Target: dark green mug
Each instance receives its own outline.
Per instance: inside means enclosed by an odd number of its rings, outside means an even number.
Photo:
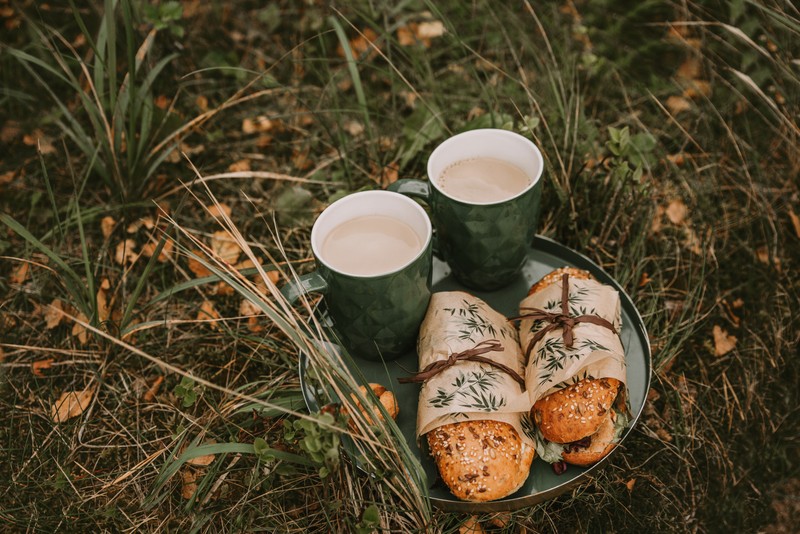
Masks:
[[[390,190],[421,199],[429,206],[437,236],[437,251],[448,264],[454,276],[464,285],[481,290],[493,290],[507,285],[520,271],[526,259],[539,219],[541,191],[541,177],[544,165],[541,153],[534,143],[522,136],[506,130],[494,129],[477,129],[456,135],[444,141],[429,156],[427,168],[429,181],[399,180],[389,186]],[[466,195],[458,188],[457,177],[444,175],[445,171],[461,165],[466,170],[473,162],[483,175],[469,179],[485,179],[489,187],[498,180],[498,172],[504,169],[498,162],[513,166],[512,170],[523,173],[527,180],[509,191],[493,192],[485,199],[477,198],[481,193]],[[447,176],[447,191],[443,186],[443,175]]]
[[[316,271],[302,275],[282,288],[282,294],[293,303],[304,293],[321,292],[337,336],[350,354],[369,360],[391,360],[413,349],[431,296],[432,260],[431,246],[432,228],[428,215],[416,202],[397,193],[386,191],[363,191],[343,197],[326,208],[315,221],[311,234],[311,244],[317,267]],[[397,241],[399,235],[408,241]]]

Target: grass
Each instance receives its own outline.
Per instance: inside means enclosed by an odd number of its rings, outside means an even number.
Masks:
[[[645,413],[624,451],[587,484],[544,504],[509,514],[482,514],[473,519],[490,532],[578,531],[783,532],[794,529],[800,452],[798,439],[800,210],[798,133],[800,12],[785,2],[642,2],[400,3],[355,2],[336,9],[314,2],[181,2],[162,2],[159,11],[119,0],[115,13],[94,7],[11,5],[1,13],[8,32],[0,49],[0,125],[5,152],[0,158],[0,418],[2,521],[10,531],[257,531],[282,532],[459,531],[469,517],[429,508],[416,463],[391,424],[375,426],[357,416],[354,429],[333,414],[308,413],[299,391],[298,353],[307,352],[314,374],[348,405],[358,379],[318,341],[325,336],[313,313],[317,299],[289,309],[276,288],[312,266],[308,234],[314,218],[326,204],[352,191],[382,187],[395,178],[425,177],[425,159],[437,142],[465,128],[509,127],[535,139],[547,161],[540,232],[590,256],[620,281],[644,316],[653,349],[655,374]],[[81,414],[56,424],[50,409],[63,392],[94,390]],[[373,476],[364,476],[340,450],[351,443]],[[718,356],[714,332],[736,337],[733,349]],[[128,143],[149,113],[152,134]],[[140,62],[129,58],[146,43]]]

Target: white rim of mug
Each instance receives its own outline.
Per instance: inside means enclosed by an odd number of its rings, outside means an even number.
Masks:
[[[353,193],[339,199],[328,206],[317,218],[312,227],[311,236],[311,246],[315,258],[329,269],[337,273],[354,278],[373,279],[396,274],[415,262],[424,254],[429,247],[432,239],[432,226],[429,216],[418,203],[402,194],[390,191],[380,190],[371,190]],[[369,197],[383,197],[406,205],[420,216],[425,228],[425,239],[418,253],[411,259],[393,270],[374,274],[360,274],[344,271],[331,265],[324,259],[317,245],[318,227],[319,223],[332,216],[333,211],[343,209],[349,203],[361,201]],[[371,215],[387,215],[377,211]]]
[[[431,185],[441,194],[451,200],[465,205],[488,206],[501,204],[515,199],[523,195],[532,189],[540,181],[544,168],[544,162],[541,152],[535,143],[523,136],[509,130],[485,128],[481,129],[469,130],[455,135],[447,139],[437,146],[428,158],[427,167],[428,179]],[[522,142],[532,149],[534,157],[538,166],[538,171],[536,175],[528,186],[517,194],[502,200],[489,202],[476,202],[468,201],[454,197],[441,189],[431,170],[431,162],[437,154],[447,149],[449,145],[456,143],[465,137],[488,133],[493,135],[506,136]]]

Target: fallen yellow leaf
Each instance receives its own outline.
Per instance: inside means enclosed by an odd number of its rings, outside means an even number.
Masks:
[[[679,225],[684,222],[688,214],[688,209],[681,199],[675,199],[670,202],[666,209],[665,213],[672,224]]]
[[[221,259],[230,264],[236,264],[242,252],[242,250],[231,234],[224,230],[214,232],[211,239],[211,246],[214,251]]]
[[[171,239],[167,239],[162,248],[157,259],[158,262],[163,263],[167,262],[171,258],[174,247],[174,243]],[[149,242],[142,246],[141,252],[145,257],[150,258],[154,254],[157,247],[157,243]]]
[[[136,247],[136,243],[131,239],[122,240],[116,247],[115,252],[115,261],[120,265],[133,264],[137,258]]]
[[[191,499],[198,487],[196,481],[198,476],[192,471],[187,469],[181,471],[181,478],[182,482],[181,495],[184,499]]]
[[[51,330],[59,325],[64,317],[64,310],[62,301],[59,299],[54,299],[50,304],[50,306],[45,309],[44,316],[46,323],[46,329]]]
[[[214,321],[215,321],[221,318],[220,314],[216,310],[212,302],[208,300],[204,300],[197,315],[196,319],[199,321],[207,321],[212,320],[211,324],[212,328],[217,329],[218,327]]]
[[[205,267],[196,257],[203,257],[203,252],[196,248],[188,258],[188,267],[190,271],[196,275],[196,277],[201,278],[209,276],[212,274],[210,270]]]
[[[788,212],[792,223],[794,228],[795,233],[798,238],[800,238],[800,217],[790,208]]]
[[[101,221],[101,230],[104,238],[108,239],[112,233],[116,225],[116,222],[114,218],[110,216],[105,216]]]
[[[9,282],[12,284],[20,285],[24,283],[27,279],[29,274],[30,264],[26,262],[22,262],[13,270],[9,278]]]
[[[142,400],[146,402],[153,402],[155,399],[159,389],[164,380],[164,375],[158,375],[152,384],[146,392],[142,395]]]
[[[213,204],[207,207],[209,215],[215,218],[220,218],[223,213],[226,216],[230,217],[232,210],[229,206],[223,203]]]
[[[72,333],[73,336],[78,338],[81,345],[85,345],[88,341],[88,332],[85,327],[80,324],[75,322],[73,326]],[[88,318],[82,313],[78,313],[77,318],[78,319],[88,324]]]
[[[687,110],[691,109],[691,102],[686,98],[679,96],[674,96],[674,95],[667,98],[665,104],[669,111],[674,115],[676,115]]]
[[[251,163],[249,159],[243,159],[235,162],[228,166],[228,170],[232,172],[245,172],[251,170]]]
[[[81,391],[71,391],[62,393],[60,397],[51,408],[51,418],[54,422],[59,423],[67,421],[67,420],[80,415],[86,410],[93,399],[96,387],[88,387]]]
[[[736,337],[728,334],[728,332],[716,324],[713,328],[713,333],[715,349],[715,356],[722,356],[730,352],[735,348],[737,341]]]
[[[107,291],[110,286],[108,279],[104,279],[103,282],[97,292],[96,297],[96,301],[98,317],[98,321],[102,323],[108,320],[110,314],[110,310],[108,300],[108,295]]]
[[[42,371],[50,368],[54,360],[53,358],[46,358],[48,359],[39,360],[31,363],[31,367],[32,373],[36,376],[42,377],[45,375]]]

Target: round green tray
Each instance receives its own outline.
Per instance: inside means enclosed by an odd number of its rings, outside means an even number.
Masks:
[[[433,274],[433,291],[466,291],[482,299],[499,312],[509,317],[517,315],[520,300],[526,295],[530,286],[552,270],[566,266],[572,266],[589,271],[601,282],[615,288],[619,293],[621,301],[622,324],[621,339],[624,348],[627,367],[627,384],[632,417],[619,445],[605,458],[589,468],[570,466],[564,474],[556,475],[549,464],[537,458],[531,466],[531,472],[525,484],[515,493],[503,499],[482,503],[475,503],[458,500],[440,483],[428,489],[432,505],[449,511],[484,512],[515,510],[553,498],[590,478],[616,453],[624,454],[624,443],[639,419],[649,390],[651,377],[651,348],[643,320],[630,298],[616,281],[589,258],[546,237],[535,236],[525,266],[512,283],[499,290],[487,292],[473,290],[465,287],[452,277],[446,263],[434,259]],[[417,446],[415,431],[419,384],[398,384],[397,378],[408,376],[417,370],[417,354],[413,351],[389,362],[357,361],[359,373],[369,382],[378,382],[393,392],[399,404],[400,414],[396,422],[412,451],[417,453],[431,485],[437,478],[438,474],[433,460]],[[305,401],[310,411],[320,410],[315,393],[306,378],[307,357],[301,353],[299,369],[301,384]]]

